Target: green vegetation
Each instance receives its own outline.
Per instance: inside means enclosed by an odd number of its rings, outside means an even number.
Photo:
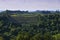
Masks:
[[[42,14],[42,12],[30,12],[32,13],[25,11],[27,12],[22,11],[24,12],[19,11],[21,12],[17,11],[19,12],[15,11],[16,12],[12,11],[7,11],[9,10],[2,12],[0,14],[0,40],[60,40],[60,13],[59,15],[60,12],[48,12],[48,14],[44,14],[44,10]],[[45,13],[47,13],[46,11]],[[11,14],[10,15],[10,13],[11,13]],[[19,13],[20,13],[20,14],[19,15]]]

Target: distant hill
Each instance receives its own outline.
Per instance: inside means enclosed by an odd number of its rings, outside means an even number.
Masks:
[[[25,11],[15,10],[14,11],[10,10],[5,10],[7,11],[0,11],[1,13],[12,14],[51,14],[56,13],[60,13],[60,11],[43,11],[45,10],[42,11],[38,10],[30,12],[29,11]]]
[[[28,13],[28,11],[24,11],[16,10],[15,11],[9,10],[5,10],[7,11],[2,11],[2,13],[13,14],[22,14],[20,13],[24,14],[22,13]]]

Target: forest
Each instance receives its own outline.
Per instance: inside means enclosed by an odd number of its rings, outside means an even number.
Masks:
[[[7,10],[5,11],[0,12],[0,40],[60,40],[60,11],[38,11],[38,10],[33,12],[25,11],[18,11],[20,10],[16,11]]]

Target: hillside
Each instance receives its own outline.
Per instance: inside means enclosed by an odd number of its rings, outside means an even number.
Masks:
[[[6,12],[2,12],[0,15],[0,40],[60,40],[60,35],[59,37],[60,33],[60,15],[57,11],[57,14],[56,12],[52,14],[48,13],[49,14],[38,13],[34,13],[28,14],[31,12],[27,13],[22,14],[24,13],[17,14],[19,13],[13,14],[15,13],[10,14],[8,11],[8,13]]]

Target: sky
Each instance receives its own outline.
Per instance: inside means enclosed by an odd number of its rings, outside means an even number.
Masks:
[[[0,0],[0,10],[31,10],[29,11],[34,10],[60,10],[60,0]]]

